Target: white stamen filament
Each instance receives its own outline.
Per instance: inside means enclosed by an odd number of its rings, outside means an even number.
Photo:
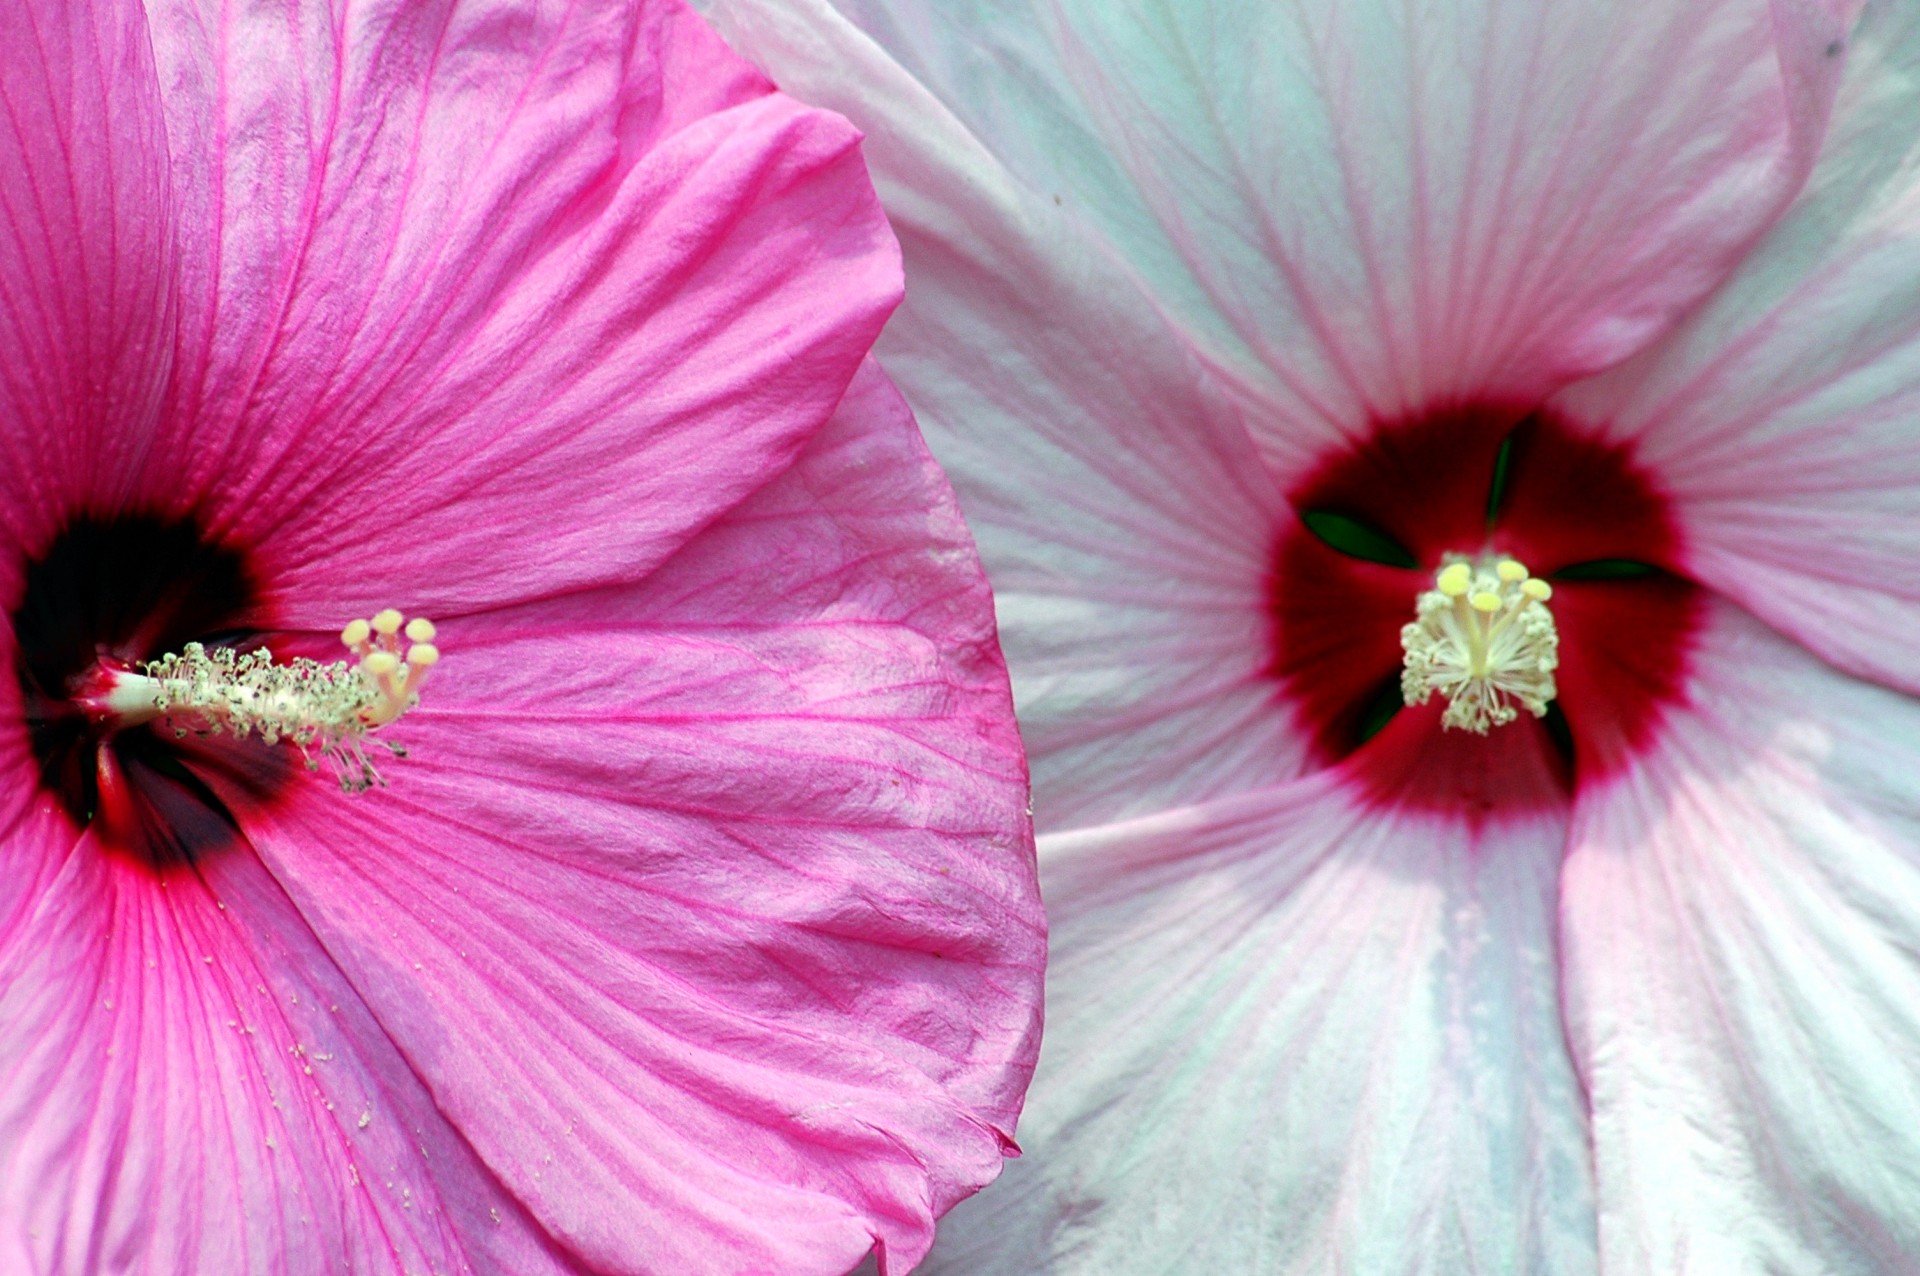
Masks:
[[[1435,588],[1419,594],[1416,604],[1417,620],[1403,627],[1402,697],[1408,705],[1423,705],[1436,690],[1449,702],[1441,723],[1481,734],[1518,718],[1517,703],[1539,718],[1556,695],[1557,631],[1547,603],[1553,593],[1548,582],[1530,576],[1524,565],[1510,558],[1482,562],[1477,568],[1460,555],[1451,555],[1435,577]]]
[[[326,759],[345,790],[355,793],[385,782],[365,753],[369,743],[381,745],[398,758],[406,754],[401,746],[367,736],[397,719],[417,702],[421,685],[441,654],[431,641],[435,627],[422,617],[406,622],[399,612],[388,608],[369,620],[354,620],[340,634],[356,660],[327,663],[300,657],[279,665],[265,649],[243,653],[189,642],[180,653],[144,663],[139,670],[103,670],[104,689],[88,697],[88,708],[124,728],[164,718],[180,738],[188,734],[258,736],[269,746],[287,740],[305,753],[310,769]]]

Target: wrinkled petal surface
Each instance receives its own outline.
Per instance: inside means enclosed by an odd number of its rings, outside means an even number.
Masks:
[[[172,401],[151,453],[101,479],[115,499],[199,508],[217,532],[255,545],[281,622],[318,627],[399,600],[440,615],[585,583],[636,578],[782,466],[832,411],[899,293],[898,258],[846,123],[780,96],[678,3],[239,7],[166,0],[151,17],[168,130],[184,292]],[[513,530],[518,553],[502,554],[499,530]]]
[[[1229,762],[1254,729],[1223,726],[1202,750],[1156,749],[1148,724],[1177,720],[1152,681],[1259,613],[1230,588],[1187,592],[1257,536],[1172,510],[1189,481],[1219,521],[1265,516],[1304,464],[1370,421],[1472,395],[1521,405],[1640,354],[1640,360],[1562,400],[1570,416],[1632,437],[1686,523],[1685,567],[1843,666],[1913,690],[1911,425],[1913,19],[1877,5],[1850,36],[1853,7],[1809,4],[955,4],[891,0],[712,0],[721,25],[785,85],[845,112],[864,130],[906,252],[911,297],[881,347],[954,470],[996,577],[1023,707],[1034,709],[1040,821],[1051,830],[1159,808],[1161,815],[1044,838],[1056,939],[1047,1053],[1021,1135],[1029,1156],[942,1229],[941,1271],[1581,1272],[1896,1271],[1914,1251],[1913,908],[1909,702],[1843,679],[1721,604],[1694,659],[1701,679],[1652,758],[1582,801],[1563,893],[1554,819],[1484,832],[1351,809],[1333,777],[1298,780],[1274,796]],[[1118,548],[1075,557],[1046,543],[1180,544],[1161,522],[1193,535],[1192,567],[1161,553],[1167,628],[1193,634],[1171,659],[1143,644],[1132,715],[1050,694],[1132,650],[1118,611],[1026,605],[1022,593],[1079,600],[1145,583]],[[1566,1053],[1552,910],[1572,937]],[[1267,463],[1266,488],[1219,478],[1249,446]],[[1171,386],[1234,411],[1160,413]],[[1825,160],[1812,168],[1843,66],[1851,69]],[[1099,485],[1138,458],[1159,483]],[[1197,722],[1231,723],[1225,699],[1195,700]],[[1138,806],[1102,786],[1140,775]]]
[[[1280,504],[1236,409],[1139,287],[1086,229],[1048,199],[1035,198],[935,97],[825,4],[725,6],[714,16],[797,91],[823,96],[862,120],[879,184],[911,260],[915,301],[896,315],[882,342],[889,371],[908,386],[994,572],[996,604],[1033,767],[1037,809],[1051,827],[1087,823],[1259,785],[1293,772],[1304,752],[1273,707],[1266,611],[1272,531]]]
[[[893,388],[872,369],[793,471],[723,519],[646,584],[447,623],[434,696],[395,730],[411,751],[386,795],[352,803],[330,793],[240,815],[247,832],[398,1046],[496,1175],[563,1244],[594,1270],[841,1273],[877,1242],[896,1271],[926,1252],[935,1216],[998,1173],[1037,1047],[1037,995],[1044,940],[1026,830],[1017,821],[1025,779],[977,561],[942,481]]]
[[[221,620],[329,658],[342,620],[393,603],[449,621],[427,708],[404,724],[419,757],[389,792],[345,798],[324,777],[251,775],[260,742],[183,742],[135,810],[177,841],[164,868],[73,824],[104,820],[40,786],[15,679],[0,679],[0,763],[17,797],[0,804],[0,1265],[10,1273],[843,1271],[873,1248],[896,1270],[925,1254],[935,1216],[997,1174],[1034,1060],[1042,939],[1021,755],[980,566],[950,493],[891,385],[861,361],[899,292],[899,261],[846,122],[783,97],[678,3],[219,6],[159,0],[146,15],[34,2],[0,15],[0,533],[0,592],[15,605],[26,566],[75,521],[202,531],[244,561],[230,592],[260,605]],[[86,608],[97,580],[55,581],[58,607]]]
[[[1920,415],[1920,132],[1920,17],[1910,5],[1873,5],[1850,40],[1848,71],[1827,145],[1799,203],[1701,312],[1649,355],[1566,396],[1574,409],[1636,440],[1641,457],[1662,477],[1688,530],[1690,571],[1839,666],[1911,692],[1920,692],[1920,449],[1913,440]]]
[[[1282,457],[1298,445],[1299,423],[1392,416],[1464,394],[1530,399],[1636,352],[1718,282],[1798,188],[1812,160],[1842,59],[1828,55],[1853,6],[1793,0],[1697,0],[1649,7],[1634,0],[1492,0],[1413,7],[1391,0],[1238,0],[1194,6],[1155,0],[1072,0],[1040,7],[1003,0],[843,0],[837,7],[925,85],[1034,193],[1060,202],[1116,249],[1210,359],[1226,366],[1261,406],[1260,438]],[[866,115],[791,73],[776,44],[756,38],[766,10],[820,9],[820,0],[711,0],[724,32],[794,90],[846,111],[867,133],[881,133],[899,114]],[[880,160],[883,182],[903,171]]]
[[[1380,414],[1457,393],[1529,396],[1636,350],[1722,274],[1793,189],[1816,141],[1833,72],[1811,33],[1839,28],[1810,9],[1709,3],[1650,16],[1599,6],[1470,5],[1458,23],[1426,23],[1420,48],[1369,7],[1065,7],[1025,16],[986,5],[830,4],[825,0],[713,0],[721,29],[793,91],[843,111],[859,125],[906,255],[913,293],[880,344],[959,489],[989,565],[1033,764],[1041,828],[1071,827],[1245,790],[1298,774],[1308,764],[1271,679],[1274,540],[1293,517],[1279,495],[1311,463]],[[1658,68],[1660,94],[1633,89]]]
[[[573,1272],[478,1162],[256,859],[243,853],[210,859],[199,874],[161,881],[53,816],[16,825],[7,835],[8,869],[38,882],[27,907],[0,937],[0,1256],[15,1255],[7,1271],[26,1274],[244,1272],[273,1276],[353,1270]]]
[[[1020,1134],[1026,1155],[997,1183],[945,1222],[930,1270],[943,1273],[1034,1272],[1115,1276],[1186,1272],[1449,1274],[1595,1271],[1592,1209],[1583,1114],[1559,1027],[1552,915],[1565,822],[1559,813],[1482,829],[1354,804],[1332,770],[1283,788],[1041,840],[1054,937],[1045,1054]]]
[[[1920,707],[1905,697],[1839,675],[1743,614],[1723,604],[1703,638],[1692,709],[1639,771],[1579,803],[1563,880],[1570,1037],[1592,1103],[1603,1253],[1609,1273],[1638,1276],[1745,1271],[1818,1271],[1851,1276],[1902,1270],[1919,1247],[1920,1151],[1920,965],[1913,946],[1920,906]]]

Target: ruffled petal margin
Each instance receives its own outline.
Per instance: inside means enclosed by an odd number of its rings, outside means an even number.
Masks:
[[[1920,452],[1914,426],[1920,418],[1920,112],[1920,12],[1908,4],[1870,5],[1849,42],[1847,72],[1828,140],[1801,200],[1696,317],[1650,354],[1567,395],[1572,410],[1636,441],[1637,453],[1669,490],[1685,529],[1689,571],[1840,667],[1920,694]]]
[[[644,575],[696,531],[784,468],[835,408],[900,293],[899,259],[847,122],[780,96],[680,3],[248,7],[162,0],[151,19],[167,114],[184,294],[173,398],[125,500],[195,513],[214,533],[252,547],[280,624],[321,627],[393,602],[438,616]]]
[[[892,320],[879,347],[958,490],[990,570],[1044,826],[1070,828],[1252,788],[1298,773],[1304,752],[1274,705],[1268,603],[1273,530],[1283,505],[1237,410],[1135,280],[1069,212],[1029,190],[930,92],[825,3],[722,5],[714,17],[795,92],[826,100],[860,120],[878,183],[908,258],[913,298]]]
[[[1197,345],[1270,413],[1259,425],[1280,451],[1313,422],[1359,423],[1469,396],[1531,400],[1640,350],[1718,283],[1800,187],[1818,147],[1841,61],[1829,55],[1855,5],[1844,0],[1694,0],[1650,6],[1635,0],[1463,0],[1409,12],[1398,0],[1243,0],[1185,6],[1149,0],[836,0],[709,0],[708,9],[731,39],[784,83],[878,135],[900,118],[860,75],[797,79],[782,36],[761,36],[784,13],[823,27],[836,8],[922,84],[1036,196],[1059,202],[1113,247]],[[910,172],[879,156],[882,185]]]
[[[1024,810],[1025,775],[977,559],[941,478],[893,387],[871,369],[793,471],[718,522],[646,584],[448,623],[432,695],[394,734],[412,749],[386,793],[352,801],[318,788],[272,810],[241,810],[241,823],[387,1031],[496,1175],[564,1246],[592,1270],[841,1273],[877,1244],[886,1271],[911,1268],[931,1243],[934,1218],[999,1172],[1036,1052],[1044,937]]]

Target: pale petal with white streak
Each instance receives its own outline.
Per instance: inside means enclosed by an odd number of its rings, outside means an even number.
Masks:
[[[1675,715],[1662,742],[1637,770],[1579,803],[1563,882],[1570,1035],[1592,1102],[1603,1253],[1610,1276],[1713,1276],[1734,1271],[1869,1276],[1906,1270],[1920,1243],[1920,954],[1920,707],[1905,697],[1838,675],[1741,612],[1717,607],[1698,654],[1690,713]]]
[[[1559,1026],[1552,912],[1564,822],[1555,814],[1470,832],[1454,821],[1358,808],[1330,773],[1277,790],[1043,840],[1043,883],[1050,893],[1053,935],[1046,1050],[1020,1133],[1026,1156],[943,1225],[930,1270],[947,1276],[1030,1271],[1059,1276],[1153,1276],[1173,1272],[1470,1276],[1527,1271],[1573,1276],[1595,1270],[1585,1124]]]

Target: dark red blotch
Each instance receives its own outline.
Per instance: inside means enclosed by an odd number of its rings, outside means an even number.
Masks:
[[[1273,664],[1322,763],[1346,765],[1362,786],[1382,800],[1453,810],[1532,808],[1562,800],[1571,787],[1615,773],[1651,740],[1664,713],[1681,698],[1699,604],[1697,589],[1682,576],[1682,541],[1668,502],[1626,446],[1606,442],[1550,410],[1478,404],[1375,425],[1363,442],[1326,460],[1288,495],[1295,513],[1335,512],[1382,529],[1409,550],[1421,567],[1411,570],[1353,558],[1329,547],[1295,517],[1280,531],[1271,587],[1276,641]],[[1566,730],[1558,742],[1546,724],[1528,717],[1483,737],[1439,728],[1440,702],[1400,711],[1380,734],[1362,741],[1372,707],[1397,684],[1402,658],[1399,634],[1445,553],[1512,555],[1541,577],[1596,560],[1630,560],[1662,569],[1653,575],[1615,580],[1554,580],[1553,610],[1560,637],[1559,699]],[[1502,443],[1510,443],[1503,497],[1489,520],[1489,496]]]
[[[292,764],[285,749],[233,748],[235,742],[176,740],[163,724],[116,731],[89,718],[70,698],[103,659],[131,667],[179,651],[187,642],[247,644],[257,622],[259,590],[244,551],[213,542],[194,520],[138,515],[76,517],[26,564],[21,595],[11,610],[16,668],[41,787],[57,800],[78,828],[92,827],[101,846],[160,872],[180,868],[239,841],[236,823],[206,781],[214,771],[224,783],[268,800],[284,784]]]

